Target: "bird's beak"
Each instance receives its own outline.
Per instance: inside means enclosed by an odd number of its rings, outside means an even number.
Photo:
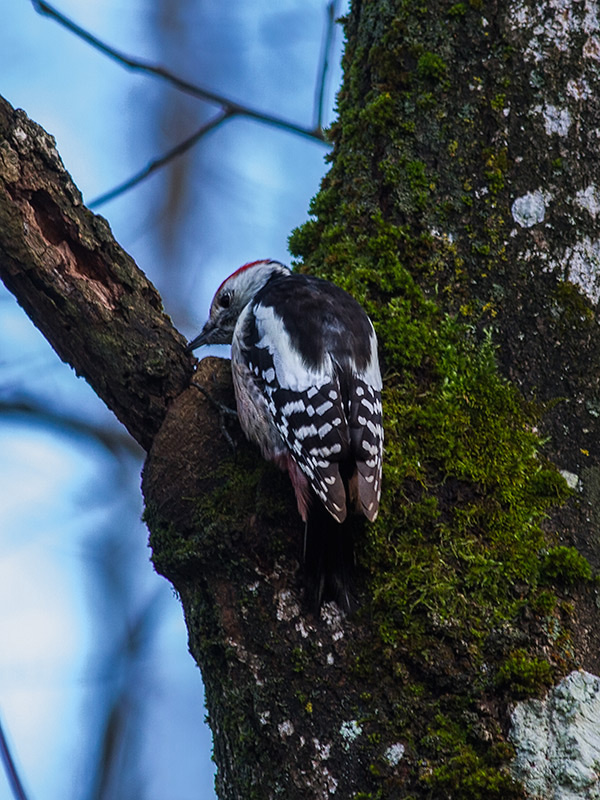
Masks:
[[[210,343],[210,337],[211,327],[210,329],[208,321],[199,335],[189,342],[185,349],[187,352],[191,352],[197,348],[203,345]]]

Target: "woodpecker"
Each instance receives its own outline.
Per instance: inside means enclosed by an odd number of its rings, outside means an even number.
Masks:
[[[305,559],[310,594],[317,608],[325,598],[335,600],[348,610],[351,605],[348,578],[349,543],[342,530],[349,508],[372,521],[376,519],[380,502],[383,443],[381,397],[382,381],[379,367],[376,336],[371,322],[360,304],[342,289],[323,279],[295,273],[277,260],[260,260],[243,265],[220,285],[211,303],[209,317],[201,333],[188,344],[188,352],[206,344],[231,344],[232,373],[239,423],[247,438],[259,447],[263,457],[289,473],[300,515],[306,524]]]

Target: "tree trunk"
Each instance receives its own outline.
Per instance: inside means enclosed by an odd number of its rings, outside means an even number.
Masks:
[[[143,483],[155,566],[179,591],[187,621],[191,650],[203,673],[222,798],[504,798],[536,793],[519,733],[532,706],[527,698],[542,694],[575,667],[599,673],[598,616],[591,566],[598,563],[599,332],[596,317],[600,244],[593,231],[600,204],[597,149],[600,44],[595,4],[386,3],[356,1],[345,24],[348,41],[331,170],[313,204],[313,219],[292,235],[292,248],[306,269],[338,282],[365,304],[378,331],[384,368],[386,455],[382,509],[376,524],[348,530],[356,539],[359,612],[347,618],[330,602],[317,617],[304,608],[301,567],[302,532],[288,480],[260,458],[233,424],[234,453],[222,433],[218,412],[204,395],[233,404],[228,362],[207,358],[195,374],[149,283],[112,240],[105,222],[84,209],[46,134],[5,103],[0,108],[0,268],[3,279],[61,355],[82,373],[149,453]],[[570,778],[555,774],[542,789],[550,797]]]

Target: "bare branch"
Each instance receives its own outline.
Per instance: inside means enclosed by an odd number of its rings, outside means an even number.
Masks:
[[[144,678],[143,661],[152,642],[152,637],[156,630],[157,616],[160,612],[162,593],[155,590],[135,615],[126,620],[122,636],[114,641],[114,650],[107,653],[105,671],[110,674],[115,673],[115,663],[125,679],[117,684],[117,688],[108,702],[103,705],[104,716],[101,723],[98,757],[94,765],[88,797],[94,800],[114,796],[116,787],[121,787],[123,783],[123,771],[120,760],[126,757],[131,744],[132,719],[140,712],[140,698],[144,690]],[[136,770],[133,764],[128,768]]]
[[[11,400],[0,400],[0,416],[5,415],[15,414],[31,417],[43,424],[92,439],[118,458],[125,454],[138,458],[142,458],[143,452],[133,439],[127,433],[124,429],[117,426],[96,425],[50,409],[44,404],[29,398],[20,398]]]
[[[15,800],[28,800],[23,785],[21,781],[13,758],[5,735],[1,720],[0,721],[0,757],[2,761],[7,778],[14,796]]]
[[[146,179],[154,172],[176,157],[184,153],[191,148],[210,131],[214,129],[233,115],[225,110],[203,125],[192,135],[172,148],[161,156],[153,160],[130,178],[117,186],[94,199],[88,204],[89,208],[94,209],[123,194]]]
[[[146,74],[164,81],[181,91],[207,102],[221,106],[222,112],[187,139],[181,142],[162,155],[154,159],[130,178],[99,196],[89,204],[89,208],[97,208],[123,194],[143,181],[155,171],[192,147],[208,132],[230,118],[242,116],[327,144],[322,129],[326,77],[329,64],[329,55],[333,40],[334,25],[337,14],[337,0],[331,0],[327,8],[327,23],[318,75],[314,113],[315,123],[312,128],[299,125],[271,114],[253,109],[177,76],[164,68],[126,54],[111,46],[80,26],[44,0],[32,0],[33,7],[41,14],[49,17],[97,50],[128,69]]]
[[[322,131],[324,107],[326,79],[329,66],[329,58],[334,39],[335,21],[337,17],[337,0],[331,0],[328,5],[326,11],[327,19],[321,54],[321,62],[319,67],[315,98],[313,118],[314,122],[314,126],[316,130]]]
[[[78,25],[44,0],[32,0],[32,4],[38,12],[51,18],[96,49],[123,66],[135,71],[147,74],[165,81],[179,90],[208,102],[221,106],[228,116],[244,116],[326,144],[323,133],[319,127],[309,128],[268,113],[257,110],[199,86],[177,76],[163,68],[124,54],[96,37]]]

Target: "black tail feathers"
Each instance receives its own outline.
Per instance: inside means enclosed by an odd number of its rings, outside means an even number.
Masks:
[[[314,613],[318,614],[322,604],[328,600],[334,600],[346,613],[350,613],[358,607],[353,591],[354,558],[353,533],[349,520],[341,524],[335,521],[320,502],[314,502],[310,508],[305,528],[304,555],[305,587],[308,606]]]

